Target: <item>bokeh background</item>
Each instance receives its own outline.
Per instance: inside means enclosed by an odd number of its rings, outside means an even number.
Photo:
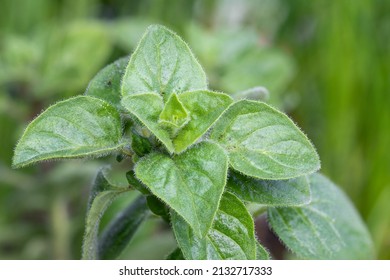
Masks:
[[[83,93],[92,77],[105,65],[132,52],[141,35],[149,24],[160,23],[172,28],[187,41],[204,67],[209,79],[211,88],[233,94],[255,86],[265,86],[270,92],[269,102],[288,113],[308,135],[317,148],[322,160],[322,172],[344,189],[359,210],[371,233],[380,259],[390,259],[390,0],[340,0],[336,1],[272,0],[133,0],[129,1],[109,0],[0,0],[0,259],[79,259],[90,182],[100,165],[115,161],[110,158],[88,161],[51,162],[17,170],[10,169],[12,154],[17,140],[30,120],[48,106],[59,100]],[[132,259],[161,258],[174,248],[174,238],[165,225],[152,219],[144,225],[122,257]],[[103,217],[102,226],[133,198],[130,194],[116,202]]]

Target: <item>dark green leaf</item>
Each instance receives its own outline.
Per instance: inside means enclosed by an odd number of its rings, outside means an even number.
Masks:
[[[122,77],[124,73],[129,59],[128,57],[124,57],[119,59],[100,70],[96,76],[91,80],[85,93],[85,95],[92,96],[104,100],[108,102],[114,106],[119,110],[122,108],[120,103],[121,97],[121,93],[120,88]]]
[[[155,195],[165,202],[187,221],[198,236],[205,236],[212,223],[215,214],[226,182],[227,170],[227,157],[224,152],[217,144],[203,142],[198,145],[190,149],[183,153],[172,158],[166,155],[158,153],[153,153],[141,159],[137,164],[135,170],[136,175],[151,191]]]
[[[166,260],[185,260],[185,259],[182,252],[180,248],[176,248],[174,251],[169,254],[166,258]]]
[[[130,186],[139,191],[143,194],[146,195],[150,195],[151,193],[149,189],[142,183],[136,178],[133,170],[126,172],[126,177],[128,182],[130,185]]]
[[[214,220],[213,225],[205,237],[201,238],[195,234],[191,227],[178,215],[173,210],[171,216],[172,224],[176,238],[185,258],[191,260],[202,260],[221,259],[219,260],[233,259],[237,260],[244,259],[252,260],[256,259],[256,241],[254,231],[254,224],[251,216],[241,201],[231,193],[224,193],[218,210]]]
[[[234,169],[252,177],[263,179],[287,179],[302,176],[313,172],[319,169],[320,165],[318,156],[313,146],[307,138],[291,120],[284,114],[262,102],[243,100],[232,105],[219,120],[211,134],[211,138],[218,142],[228,151],[230,164]]]
[[[257,241],[256,242],[256,260],[269,260],[270,258],[268,251]]]
[[[146,219],[149,213],[144,196],[140,196],[129,206],[122,211],[116,217],[105,229],[99,239],[99,246],[98,251],[99,259],[113,259],[117,258],[120,254],[126,247],[143,221]]]
[[[253,202],[260,204],[272,206],[297,206],[309,203],[311,199],[310,186],[306,176],[285,180],[262,180],[249,177],[234,171],[231,171],[229,175],[229,179],[227,185],[228,189],[244,201]]]
[[[312,194],[312,200],[310,204],[304,206],[298,207],[269,208],[268,213],[269,221],[272,228],[282,241],[298,256],[305,259],[372,259],[374,255],[373,245],[368,231],[358,213],[344,193],[335,185],[321,174],[312,174],[309,178]]]
[[[124,76],[122,84],[122,92],[123,96],[140,93],[147,93],[152,92],[169,96],[172,93],[178,93],[200,89],[207,89],[207,83],[205,73],[193,55],[185,42],[173,32],[162,26],[156,25],[151,25],[148,29],[139,43],[137,48],[131,57]]]
[[[13,167],[21,167],[38,161],[54,159],[76,158],[90,156],[102,156],[119,149],[122,145],[120,141],[122,136],[121,122],[119,114],[113,106],[102,100],[87,96],[79,96],[58,103],[50,107],[29,124],[16,147],[13,162]]]

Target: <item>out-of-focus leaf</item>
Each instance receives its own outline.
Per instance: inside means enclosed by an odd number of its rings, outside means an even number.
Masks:
[[[349,200],[341,190],[324,176],[317,173],[309,176],[309,180],[312,193],[312,201],[307,205],[296,207],[269,208],[268,212],[268,216],[271,227],[283,242],[298,256],[305,259],[370,259],[374,258],[374,250],[372,241],[368,231],[356,210]]]

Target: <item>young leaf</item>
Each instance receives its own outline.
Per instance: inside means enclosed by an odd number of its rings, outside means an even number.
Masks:
[[[159,94],[168,96],[172,93],[178,93],[200,89],[207,89],[207,83],[205,73],[193,55],[186,43],[177,35],[163,26],[153,25],[148,28],[137,48],[132,55],[126,70],[122,83],[122,95],[125,96],[133,94],[153,92]]]
[[[188,121],[189,117],[188,113],[186,109],[183,105],[178,99],[177,95],[175,93],[171,94],[168,100],[165,104],[164,108],[161,113],[159,117],[159,123],[160,123],[167,126],[171,128],[180,128],[185,125]]]
[[[128,188],[121,188],[113,186],[107,179],[104,174],[104,170],[100,170],[97,175],[92,188],[88,204],[87,216],[86,221],[85,231],[83,245],[82,259],[98,259],[98,235],[100,220],[105,211],[112,202],[120,195],[125,192],[129,190]]]
[[[227,170],[227,157],[222,149],[218,145],[207,142],[202,143],[173,158],[163,154],[157,153],[153,153],[141,159],[137,164],[135,170],[136,175],[151,191],[155,195],[165,202],[187,221],[194,231],[197,236],[205,236],[212,223],[215,214],[226,182]]]
[[[164,106],[163,100],[161,96],[155,93],[145,93],[132,95],[127,96],[122,99],[122,105],[149,129],[165,146],[170,153],[174,153],[174,147],[171,139],[169,131],[164,128],[158,121]]]
[[[101,235],[99,239],[99,243],[98,252],[99,259],[113,259],[117,258],[120,254],[126,247],[132,238],[143,221],[147,218],[149,214],[149,210],[146,204],[145,197],[140,195],[132,204],[119,213],[116,217],[104,230]]]
[[[310,204],[304,206],[298,207],[269,208],[268,212],[269,222],[275,232],[284,243],[298,256],[305,259],[372,259],[374,256],[373,245],[369,234],[363,222],[351,203],[344,193],[334,184],[322,175],[318,174],[309,175],[309,180],[312,193],[312,200]]]
[[[181,152],[194,143],[212,126],[233,101],[227,94],[201,90],[197,91],[183,93],[178,96],[179,99],[190,114],[191,119],[183,129],[181,130],[173,141],[177,153]]]
[[[314,148],[308,139],[290,119],[284,114],[269,106],[264,103],[255,101],[242,100],[232,105],[219,120],[211,134],[211,138],[217,141],[228,151],[230,164],[234,169],[252,177],[263,179],[287,179],[297,177],[311,173],[319,169],[320,165],[318,156]]]
[[[13,162],[13,167],[21,167],[39,161],[52,159],[75,158],[89,156],[100,156],[116,150],[122,146],[120,142],[122,135],[121,122],[119,114],[113,106],[102,100],[87,96],[79,96],[58,103],[50,107],[29,124],[16,147]]]
[[[108,102],[114,106],[119,110],[122,108],[120,103],[121,97],[121,93],[120,88],[122,76],[123,76],[129,59],[128,57],[124,57],[117,60],[105,67],[100,71],[97,74],[90,82],[87,89],[84,94],[86,95],[95,97],[104,100]]]
[[[227,186],[229,190],[243,200],[269,206],[297,206],[309,203],[311,199],[310,186],[306,176],[285,180],[261,180],[246,176],[232,170],[229,175]]]
[[[218,260],[234,259],[238,260],[245,259],[252,260],[256,259],[256,241],[254,231],[254,224],[251,216],[241,201],[231,193],[224,193],[221,200],[220,205],[214,220],[213,225],[205,237],[201,238],[195,234],[191,227],[177,214],[173,210],[171,213],[172,226],[179,245],[185,258],[195,260],[205,260],[220,259]]]

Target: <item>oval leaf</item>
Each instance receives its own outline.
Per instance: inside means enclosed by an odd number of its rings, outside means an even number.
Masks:
[[[121,108],[120,99],[121,101],[121,93],[120,88],[122,77],[124,74],[129,58],[127,57],[123,57],[108,65],[98,72],[95,77],[91,80],[85,93],[85,95],[92,96],[104,100],[108,102],[120,110]]]
[[[92,97],[84,96],[79,96],[58,103],[50,107],[29,124],[16,147],[13,162],[13,167],[21,167],[39,161],[51,159],[74,158],[89,156],[101,156],[118,149],[122,146],[120,142],[122,134],[120,115],[114,107],[106,102]]]
[[[171,139],[169,131],[165,129],[163,125],[159,123],[159,117],[164,107],[164,103],[162,97],[155,93],[145,93],[132,95],[127,96],[122,99],[122,105],[141,122],[162,142],[170,153],[174,153],[174,147]]]
[[[136,175],[151,191],[155,195],[165,202],[188,222],[198,236],[204,236],[210,228],[226,183],[227,169],[227,157],[222,149],[217,145],[212,143],[204,142],[171,159],[168,155],[157,153],[151,154],[141,159],[137,164],[135,170]]]
[[[193,55],[186,43],[177,35],[163,26],[155,25],[151,25],[147,30],[131,57],[124,76],[122,84],[122,93],[125,97],[130,94],[152,92],[160,94],[181,93],[181,92],[207,88],[207,83],[205,73]]]
[[[242,100],[232,105],[220,119],[211,134],[211,138],[219,142],[228,151],[230,164],[234,169],[252,177],[263,179],[287,179],[309,174],[319,169],[320,165],[318,156],[314,148],[308,139],[290,119],[284,114],[269,106],[261,102]]]
[[[173,210],[171,216],[172,224],[176,238],[185,258],[189,260],[225,260],[229,259],[242,260],[252,260],[256,259],[256,243],[253,219],[241,201],[231,193],[225,193],[222,198],[212,226],[207,235],[203,238],[198,237],[187,223],[178,215]]]
[[[306,206],[296,207],[269,208],[268,213],[269,222],[275,232],[284,243],[298,256],[305,259],[371,259],[374,257],[373,246],[370,236],[365,226],[357,212],[345,194],[334,184],[322,175],[318,174],[313,174],[309,178],[312,194],[312,202]]]
[[[229,175],[229,179],[227,185],[228,189],[242,200],[256,203],[268,206],[297,206],[309,203],[311,200],[310,186],[306,176],[285,180],[263,180],[257,179],[243,175],[237,172],[231,171]]]
[[[225,94],[209,91],[202,90],[183,93],[178,96],[179,99],[190,114],[190,120],[187,124],[177,135],[173,141],[176,152],[180,153],[199,139],[217,120],[233,101],[232,98]]]

